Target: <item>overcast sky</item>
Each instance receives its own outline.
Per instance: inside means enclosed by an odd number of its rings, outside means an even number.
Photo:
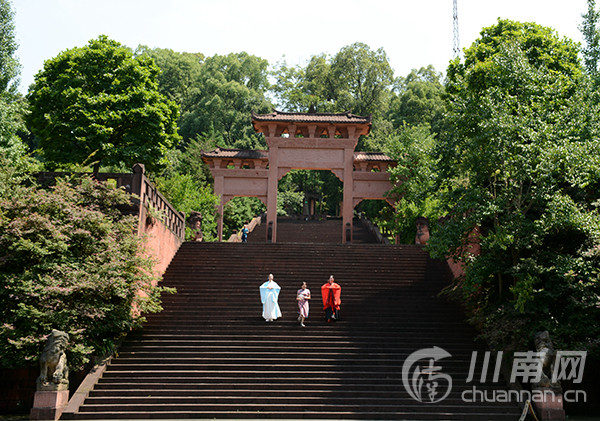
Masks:
[[[21,66],[21,92],[25,93],[45,61],[70,48],[82,46],[102,34],[132,48],[143,45],[170,49],[181,52],[200,52],[207,56],[242,51],[267,59],[271,65],[285,58],[289,65],[305,64],[312,55],[324,53],[335,54],[343,47],[356,42],[364,42],[373,50],[384,48],[396,76],[405,76],[411,69],[431,65],[443,72],[452,56],[453,38],[453,0],[256,0],[252,1],[230,0],[12,0],[15,13],[16,37],[20,46],[17,53]],[[461,48],[467,48],[479,35],[481,28],[493,25],[498,17],[536,23],[553,28],[562,36],[581,42],[582,38],[578,28],[587,9],[587,0],[458,0],[459,32]]]

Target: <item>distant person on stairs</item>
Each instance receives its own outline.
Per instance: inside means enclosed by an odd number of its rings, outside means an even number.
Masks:
[[[298,321],[300,321],[300,325],[305,328],[304,321],[308,317],[309,311],[309,301],[311,298],[311,292],[307,287],[307,283],[303,282],[300,289],[297,292],[297,297],[299,313]]]
[[[327,323],[328,322],[339,320],[339,313],[341,301],[341,288],[339,284],[335,283],[334,277],[332,274],[329,278],[328,282],[324,284],[321,288],[322,298],[323,302],[323,306],[326,316]]]
[[[268,280],[259,287],[262,305],[263,305],[263,311],[262,316],[268,323],[282,316],[280,308],[278,304],[278,298],[281,288],[273,279],[273,274],[268,274]]]
[[[245,243],[246,242],[247,242],[248,235],[249,231],[247,224],[246,223],[242,229],[241,234],[241,241]]]

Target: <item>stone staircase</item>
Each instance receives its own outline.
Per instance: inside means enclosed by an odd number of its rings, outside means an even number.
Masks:
[[[178,294],[164,296],[164,312],[150,317],[144,329],[130,335],[111,364],[78,412],[70,415],[71,419],[305,419],[484,420],[518,420],[520,411],[514,404],[465,403],[460,394],[473,386],[465,383],[472,351],[482,348],[474,340],[474,332],[463,322],[460,310],[436,295],[450,281],[446,263],[430,259],[418,246],[402,246],[287,243],[187,243],[183,244],[164,276],[163,285],[177,287]],[[438,403],[421,403],[410,397],[402,383],[402,368],[407,356],[416,350],[435,346],[446,349],[453,357],[436,362],[454,381],[449,397]],[[279,301],[283,314],[281,319],[269,324],[262,319],[258,287],[271,272],[282,289]],[[330,274],[334,274],[342,289],[341,321],[326,324],[320,304],[320,288]],[[297,321],[295,294],[302,281],[306,281],[313,294],[310,315],[303,329]]]

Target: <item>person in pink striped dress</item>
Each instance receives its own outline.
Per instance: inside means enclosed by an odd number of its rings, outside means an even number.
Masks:
[[[302,327],[306,327],[304,324],[305,319],[308,317],[309,311],[309,300],[311,299],[311,295],[310,291],[307,287],[307,283],[303,282],[300,289],[297,292],[298,311],[299,313],[298,322],[299,320]]]

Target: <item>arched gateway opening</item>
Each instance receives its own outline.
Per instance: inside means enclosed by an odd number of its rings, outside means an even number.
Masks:
[[[316,220],[324,220],[331,217],[336,217],[340,215],[341,204],[343,192],[343,184],[334,173],[328,170],[291,170],[279,180],[278,189],[278,214],[293,219]]]
[[[344,228],[341,234],[341,242],[348,243],[352,241],[352,220],[354,207],[364,199],[379,199],[394,203],[393,199],[385,197],[391,186],[387,168],[396,163],[384,154],[376,152],[354,152],[360,135],[368,135],[371,127],[371,116],[365,117],[357,116],[350,113],[336,114],[310,113],[287,113],[275,111],[269,114],[252,114],[252,123],[255,130],[265,136],[268,150],[215,149],[202,155],[214,178],[215,192],[221,199],[219,213],[223,215],[223,204],[235,196],[256,196],[267,205],[267,241],[277,242],[277,188],[279,180],[291,170],[299,169],[314,170],[329,170],[343,182],[343,196],[340,212]],[[223,222],[221,217],[218,229],[219,241],[222,241]]]

